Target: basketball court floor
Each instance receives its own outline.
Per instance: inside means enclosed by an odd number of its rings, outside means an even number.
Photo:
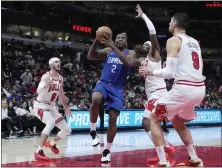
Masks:
[[[45,154],[53,159],[47,162],[34,161],[33,155],[37,148],[39,138],[38,136],[30,138],[14,139],[2,139],[2,167],[145,167],[156,166],[157,162],[153,163],[149,162],[149,159],[155,157],[156,153],[153,147],[154,147],[147,134],[142,130],[133,130],[125,132],[122,131],[118,132],[114,142],[112,150],[112,162],[107,164],[101,164],[100,160],[103,149],[106,142],[106,134],[100,134],[101,145],[94,147],[91,146],[91,138],[88,133],[71,135],[57,144],[61,152],[57,155],[52,154],[49,149],[45,149]],[[197,151],[199,156],[204,162],[205,167],[222,167],[222,162],[221,127],[192,127],[191,130],[193,137],[197,147]],[[169,129],[169,133],[167,136],[170,142],[176,146],[177,150],[170,158],[171,165],[174,166],[177,164],[188,160],[188,154],[179,137],[174,129]]]

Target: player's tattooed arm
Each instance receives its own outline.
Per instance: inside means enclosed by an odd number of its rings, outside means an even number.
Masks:
[[[89,49],[87,56],[88,59],[91,60],[105,60],[109,51],[111,51],[111,49],[109,48],[105,48],[102,50],[98,50],[96,49],[96,45],[100,43],[99,41],[95,40]]]

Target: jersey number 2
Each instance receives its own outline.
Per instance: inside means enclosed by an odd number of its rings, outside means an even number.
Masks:
[[[112,65],[112,70],[111,71],[112,73],[116,73],[116,71],[115,71],[117,66],[116,65]]]
[[[199,57],[198,53],[194,52],[191,53],[193,62],[193,67],[197,70],[199,70],[200,66],[199,61]]]
[[[56,99],[57,95],[57,93],[53,93],[51,97],[51,102],[52,102]]]

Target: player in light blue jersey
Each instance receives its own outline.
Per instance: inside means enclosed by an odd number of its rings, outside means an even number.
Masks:
[[[96,45],[99,43],[96,39],[90,48],[88,54],[88,59],[93,60],[104,60],[104,67],[100,79],[97,84],[93,91],[92,98],[92,103],[90,109],[90,113],[91,127],[90,134],[92,137],[93,142],[92,143],[93,146],[97,146],[99,144],[99,140],[96,131],[96,126],[99,110],[100,105],[103,101],[107,101],[107,107],[106,112],[109,116],[109,126],[107,132],[107,142],[105,150],[103,151],[103,155],[101,159],[102,162],[110,162],[111,160],[110,150],[115,136],[117,131],[117,125],[116,127],[117,118],[120,112],[120,111],[124,104],[124,86],[126,82],[128,74],[131,70],[131,67],[136,66],[140,66],[143,59],[137,59],[135,51],[127,49],[127,37],[126,33],[122,33],[117,35],[114,43],[111,38],[106,34],[104,34],[105,38],[101,41],[108,47],[101,50],[96,50]]]

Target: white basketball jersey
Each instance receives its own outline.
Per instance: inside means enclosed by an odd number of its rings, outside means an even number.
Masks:
[[[204,81],[206,79],[205,78],[202,74],[203,66],[203,62],[202,58],[201,51],[198,41],[191,37],[186,35],[177,35],[182,41],[181,49],[180,50],[178,54],[177,67],[177,68],[175,76],[175,83],[180,82],[187,82],[200,83]]]
[[[62,78],[60,74],[59,77],[57,80],[52,78],[50,75],[50,77],[50,81],[52,81],[53,85],[51,87],[45,88],[39,93],[37,97],[37,101],[50,104],[54,104],[57,99],[59,95],[59,92],[61,88],[62,84]],[[49,76],[50,74],[49,73],[48,71]]]
[[[166,88],[166,84],[163,78],[156,77],[152,76],[146,76],[145,83],[145,87],[146,95],[149,96],[150,94],[151,93],[156,91],[160,89],[164,89]],[[162,69],[162,66],[161,61],[157,62],[148,56],[145,61],[145,66],[148,66],[152,68],[152,70],[157,70]]]

